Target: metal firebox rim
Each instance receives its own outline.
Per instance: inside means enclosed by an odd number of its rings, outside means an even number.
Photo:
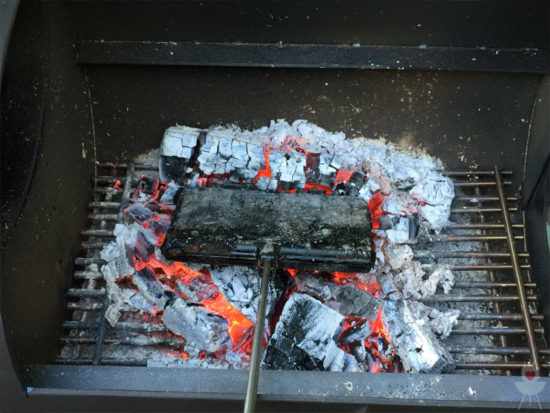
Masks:
[[[313,371],[266,371],[260,373],[258,392],[258,401],[318,402],[337,404],[363,404],[470,407],[526,407],[530,403],[534,407],[550,408],[550,377],[536,377],[533,390],[541,389],[539,393],[530,395],[520,390],[527,379],[519,376],[448,375],[392,373],[356,373]],[[244,370],[233,370],[111,366],[29,365],[24,368],[24,380],[28,397],[71,395],[136,397],[151,398],[244,400],[248,372]]]

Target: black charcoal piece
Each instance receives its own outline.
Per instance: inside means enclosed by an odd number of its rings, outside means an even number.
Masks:
[[[361,269],[366,271],[371,267],[374,256],[372,246],[370,213],[364,201],[359,198],[298,193],[294,194],[278,193],[266,193],[261,191],[220,188],[185,188],[179,199],[170,227],[161,250],[168,259],[185,261],[191,255],[195,258],[201,254],[208,263],[219,257],[235,256],[234,251],[243,251],[243,247],[252,249],[270,240],[285,248],[326,251],[325,255],[333,255],[331,251],[340,251],[345,259],[355,260],[361,263]],[[320,270],[317,262],[311,261],[311,265]],[[291,254],[279,257],[284,260]]]
[[[295,370],[328,370],[336,368],[342,370],[344,366],[343,350],[339,348],[336,342],[341,330],[344,317],[315,299],[307,295],[295,293],[290,297],[285,306],[266,350],[264,358],[264,366],[268,369]]]
[[[335,302],[333,308],[343,314],[364,318],[374,321],[375,320],[381,305],[381,300],[376,298],[352,284],[339,285],[335,292]]]
[[[228,350],[231,346],[231,339],[228,333],[228,322],[222,317],[212,313],[203,307],[186,303],[183,299],[179,298],[166,306],[162,317],[162,321],[170,331],[183,337],[189,344],[198,349],[211,353],[221,350]]]
[[[412,310],[408,301],[405,300],[401,301],[384,301],[383,318],[395,349],[401,360],[405,371],[411,373],[427,373],[434,374],[450,372],[455,369],[455,363],[450,353],[443,347],[438,338],[434,335],[426,322],[418,317]]]

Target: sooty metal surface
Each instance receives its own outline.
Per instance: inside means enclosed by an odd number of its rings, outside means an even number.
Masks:
[[[545,374],[550,368],[550,350],[543,341],[542,315],[536,311],[536,286],[531,278],[524,226],[524,217],[520,210],[518,197],[509,194],[511,173],[507,171],[489,170],[485,171],[458,171],[445,173],[454,181],[456,194],[451,214],[451,225],[440,235],[434,236],[422,251],[416,251],[416,257],[426,265],[437,263],[446,264],[456,275],[456,282],[450,294],[429,296],[425,301],[442,308],[456,308],[462,310],[458,322],[446,344],[456,360],[458,369],[493,374],[519,374],[520,370],[531,363]],[[94,188],[94,199],[89,205],[90,227],[82,231],[82,256],[75,260],[74,285],[67,293],[69,318],[62,324],[66,332],[61,339],[63,348],[56,361],[61,364],[146,366],[148,353],[164,349],[168,352],[184,344],[184,340],[168,331],[165,326],[126,310],[115,327],[109,327],[104,318],[107,302],[100,267],[103,263],[98,254],[105,244],[113,239],[113,226],[123,218],[121,213],[130,200],[129,196],[142,174],[157,176],[156,166],[100,164]],[[478,339],[485,336],[494,337],[494,345]],[[466,250],[473,242],[477,247]]]

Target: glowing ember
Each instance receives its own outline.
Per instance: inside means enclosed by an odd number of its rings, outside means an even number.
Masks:
[[[113,188],[117,189],[118,191],[122,191],[121,181],[117,179],[114,184]]]
[[[371,214],[372,226],[373,228],[378,229],[380,228],[380,219],[381,215],[387,215],[387,212],[383,211],[382,206],[387,197],[388,196],[378,189],[368,203],[369,209]]]
[[[350,283],[354,285],[375,297],[379,297],[382,291],[380,285],[375,281],[367,283],[363,283],[359,281],[357,273],[332,272],[332,280],[339,284],[346,284]]]
[[[268,147],[264,150],[264,158],[265,166],[264,168],[259,170],[257,175],[252,182],[257,183],[260,178],[263,177],[271,178],[272,174],[270,166],[269,155],[271,149],[272,148]]]
[[[299,270],[295,269],[283,269],[287,272],[288,272],[291,277],[295,277],[297,274]]]
[[[315,184],[307,182],[305,184],[304,192],[309,192],[310,190],[323,191],[328,195],[332,195],[332,189],[329,187],[318,184]]]
[[[188,353],[184,351],[180,351],[182,352],[174,353],[166,353],[166,356],[171,357],[180,358],[186,360],[184,359],[189,359],[190,357]]]
[[[352,176],[355,172],[355,170],[349,170],[339,169],[337,173],[335,179],[334,186],[335,186],[341,183],[347,183],[348,181]]]
[[[210,292],[199,302],[202,306],[226,318],[229,324],[228,332],[234,345],[240,352],[250,353],[250,343],[252,335],[248,332],[253,330],[254,324],[235,307],[229,303],[212,279],[209,272],[200,272],[187,267],[180,262],[169,262],[161,260],[152,255],[146,261],[141,258],[148,255],[139,251],[130,260],[135,270],[140,271],[148,267],[164,285],[174,291],[176,280],[188,285],[193,281],[200,277],[202,283],[205,284],[204,289]],[[153,224],[162,222],[169,223],[174,207],[160,203],[161,196],[167,190],[168,186],[158,180],[152,181],[143,176],[133,197],[137,199],[147,198],[146,203],[159,205],[159,210],[165,210],[169,213],[162,213],[154,212],[153,217],[140,224],[145,228],[150,228]],[[152,231],[157,238],[156,246],[162,245],[168,226],[165,226],[165,230]],[[135,248],[139,248],[141,244],[138,238]]]

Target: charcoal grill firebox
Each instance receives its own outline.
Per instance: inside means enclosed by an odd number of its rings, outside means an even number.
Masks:
[[[442,160],[455,191],[449,225],[414,254],[422,265],[444,264],[456,275],[455,284],[448,294],[438,293],[422,299],[426,305],[461,311],[447,345],[457,370],[452,374],[429,374],[262,370],[258,390],[258,410],[280,409],[347,410],[363,405],[481,407],[550,407],[549,391],[541,391],[529,400],[525,370],[537,371],[536,384],[550,389],[548,213],[549,209],[550,99],[550,11],[547,2],[458,2],[438,4],[402,2],[318,3],[146,2],[9,2],[0,4],[0,29],[12,36],[0,39],[0,50],[5,50],[1,96],[2,210],[1,315],[2,407],[8,410],[123,409],[240,410],[246,392],[247,370],[148,367],[147,355],[155,351],[178,352],[186,343],[157,319],[124,310],[114,327],[105,318],[110,306],[100,253],[114,238],[114,226],[124,222],[126,210],[144,177],[158,179],[159,167],[138,156],[158,147],[165,129],[179,122],[205,131],[210,125],[234,123],[249,131],[267,124],[271,118],[307,119],[331,131],[343,130],[350,140],[360,136],[385,139],[405,147],[420,147]],[[256,252],[242,247],[239,256],[254,260]],[[311,259],[306,250],[286,254]]]

